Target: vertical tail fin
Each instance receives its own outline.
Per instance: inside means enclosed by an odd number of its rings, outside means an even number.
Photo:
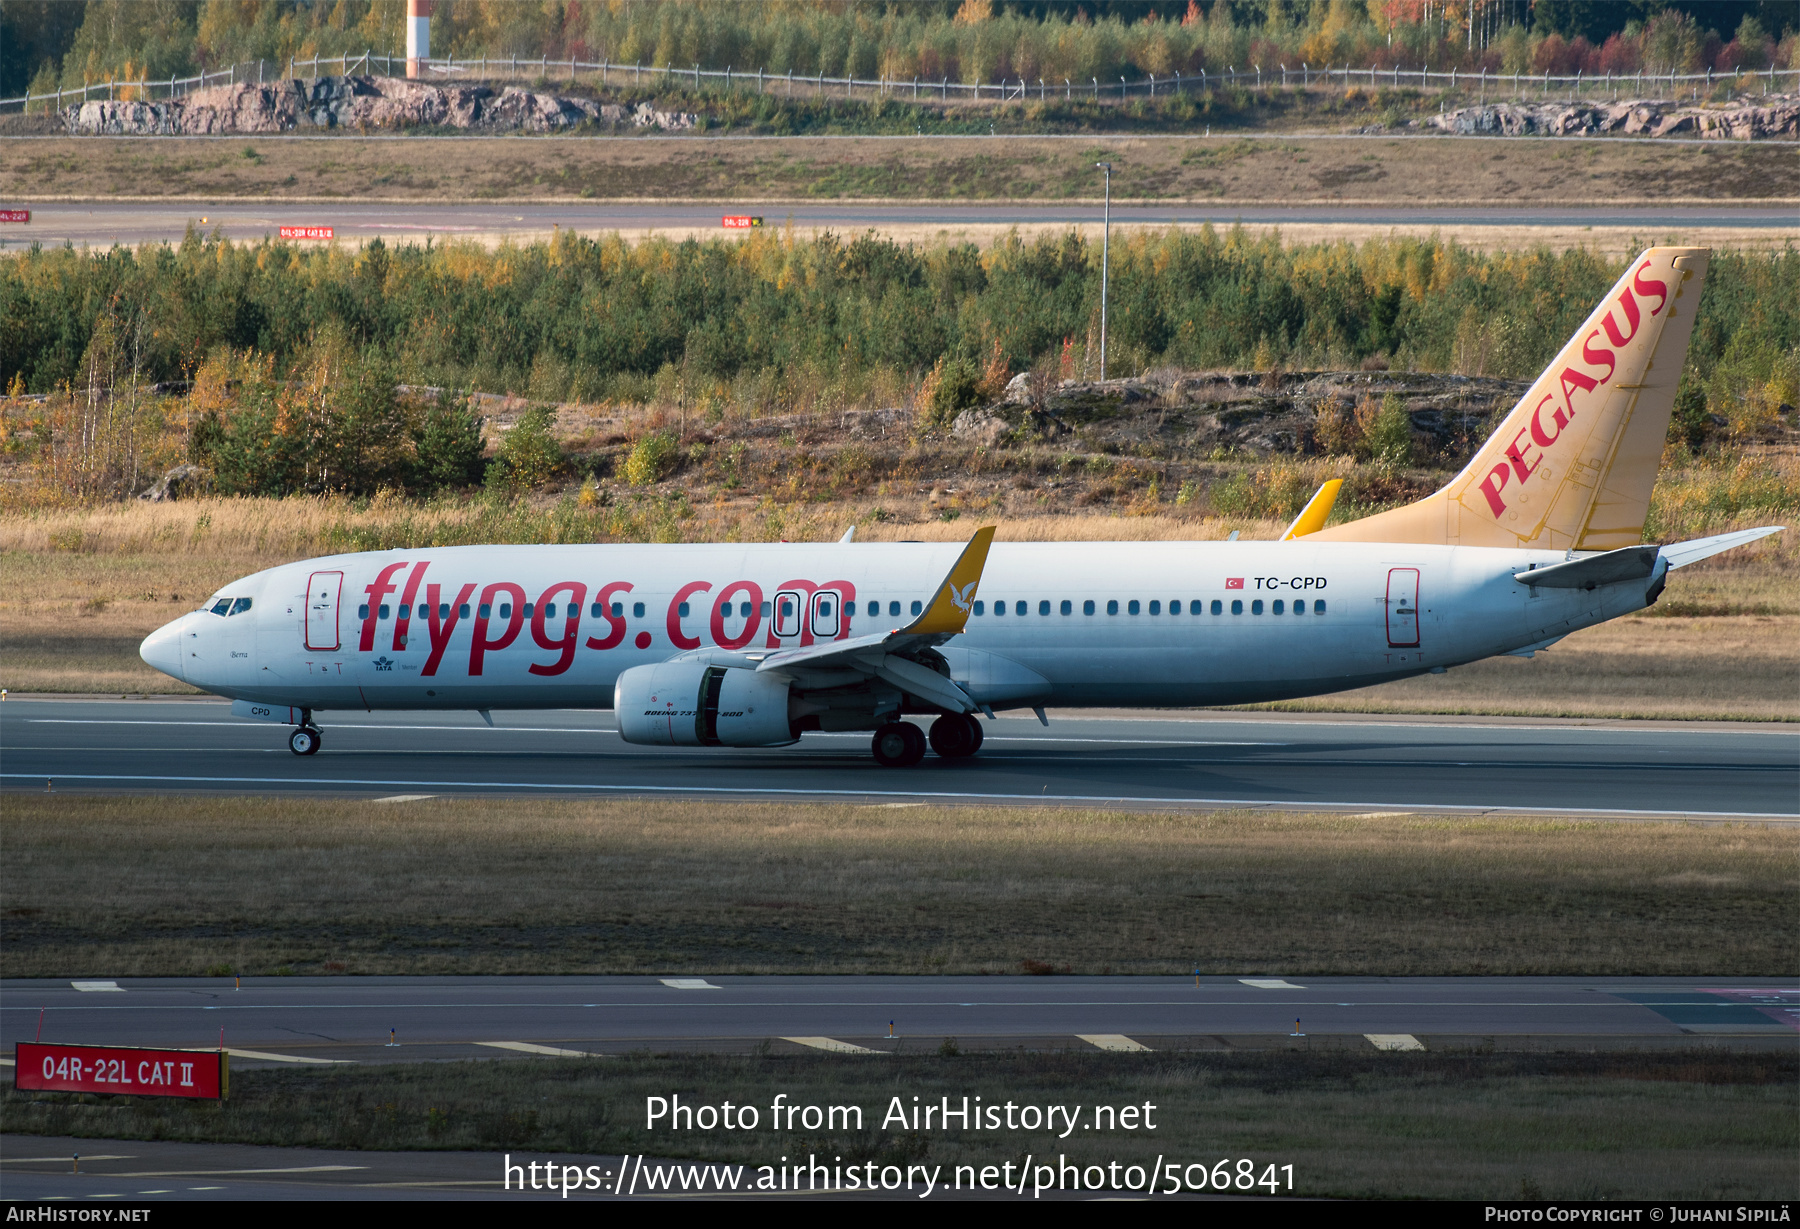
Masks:
[[[1462,472],[1441,490],[1419,502],[1312,534],[1309,539],[1605,551],[1639,542],[1710,255],[1708,249],[1658,247],[1641,254]]]

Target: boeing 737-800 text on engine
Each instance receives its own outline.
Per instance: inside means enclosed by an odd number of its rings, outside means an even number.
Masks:
[[[290,724],[296,754],[320,749],[315,714],[334,709],[614,708],[621,737],[639,744],[757,747],[790,744],[809,731],[872,730],[875,758],[893,766],[919,762],[927,736],[903,715],[935,715],[928,741],[944,757],[972,755],[982,741],[978,713],[1049,705],[1194,706],[1267,701],[1360,687],[1508,653],[1527,655],[1574,631],[1654,603],[1670,570],[1778,530],[1764,527],[1661,548],[1640,537],[1708,260],[1705,249],[1652,248],[1639,257],[1465,469],[1440,492],[1407,507],[1323,529],[1337,484],[1327,484],[1279,542],[995,543],[988,527],[966,544],[737,544],[460,547],[341,555],[292,564],[244,578],[143,641],[142,658],[162,672],[233,700],[236,714]]]

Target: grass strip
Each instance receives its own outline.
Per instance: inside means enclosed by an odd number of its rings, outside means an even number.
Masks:
[[[739,805],[667,800],[434,799],[392,807],[351,799],[12,795],[0,813],[0,898],[6,902],[0,972],[9,977],[232,974],[1001,973],[1039,966],[1079,973],[1325,973],[1379,975],[1773,975],[1795,970],[1793,861],[1800,834],[1777,827],[1408,816],[815,805]]]
[[[1309,1196],[1492,1199],[1791,1199],[1797,1192],[1793,1158],[1800,1143],[1800,1059],[1791,1053],[1668,1052],[1403,1054],[1332,1052],[1117,1054],[1079,1052],[960,1054],[944,1043],[941,1051],[880,1057],[635,1055],[607,1059],[438,1063],[311,1072],[250,1070],[237,1075],[224,1104],[8,1092],[0,1100],[0,1126],[5,1132],[362,1149],[489,1149],[534,1159],[553,1153],[638,1154],[760,1165],[818,1157],[828,1164],[942,1165],[945,1182],[962,1166],[1066,1158],[1076,1164],[1216,1163],[1223,1157],[1294,1167],[1295,1192]],[[984,1105],[1082,1106],[1075,1132],[1027,1131],[913,1130],[881,1125],[896,1097],[907,1112],[919,1105],[981,1097]],[[759,1106],[758,1130],[646,1130],[646,1098],[678,1095],[688,1105]],[[861,1128],[772,1130],[769,1108],[779,1092],[799,1106],[861,1106]],[[1091,1107],[1147,1104],[1155,1130],[1091,1130]]]

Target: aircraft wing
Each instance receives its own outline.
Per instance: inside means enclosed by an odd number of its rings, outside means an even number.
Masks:
[[[978,530],[920,615],[905,627],[769,654],[755,667],[760,673],[797,668],[851,669],[882,680],[929,703],[958,712],[975,712],[977,704],[954,682],[917,658],[919,654],[961,633],[970,613],[995,530],[991,525]]]

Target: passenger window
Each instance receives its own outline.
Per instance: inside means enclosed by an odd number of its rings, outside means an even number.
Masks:
[[[1264,603],[1260,598],[1253,600],[1251,609],[1253,615],[1259,615],[1263,613]]]
[[[744,601],[739,604],[739,614],[740,618],[747,619],[752,616],[753,606],[752,602]]]
[[[1327,608],[1325,600],[1315,600],[1313,604],[1313,613],[1316,615],[1321,615],[1326,613]]]
[[[996,617],[1007,615],[1007,603],[1003,600],[994,602],[994,613]]]
[[[1028,612],[1029,607],[1028,602],[1020,600],[1015,603],[1014,613],[1019,616],[1025,616]]]
[[[384,620],[389,618],[391,613],[391,609],[386,603],[379,605],[379,619]]]
[[[1306,612],[1306,604],[1304,600],[1296,600],[1293,605],[1293,612],[1297,615],[1304,615]]]
[[[440,603],[438,609],[438,620],[443,621],[448,620],[449,616],[449,603]],[[462,613],[466,616],[466,608],[465,606]]]
[[[645,613],[645,604],[641,602],[633,603],[633,617],[640,618],[644,617]]]
[[[229,602],[222,601],[213,607],[212,613],[224,615]],[[369,614],[369,606],[365,603],[358,606],[358,618],[366,620]]]
[[[1115,599],[1107,601],[1106,610],[1107,615],[1117,615],[1119,612],[1119,602]]]
[[[1161,612],[1161,603],[1157,600],[1153,600],[1149,602],[1148,611],[1149,615],[1159,615]]]
[[[1140,604],[1138,600],[1134,599],[1129,601],[1127,609],[1129,614],[1136,615],[1140,613]]]
[[[1073,611],[1072,601],[1065,599],[1060,602],[1060,613],[1065,616],[1071,615]]]
[[[529,602],[524,604],[523,609],[523,616],[530,619],[534,614],[534,604]],[[547,613],[546,617],[549,617]]]
[[[686,602],[678,603],[678,618],[685,618],[689,617],[690,611],[690,604]]]
[[[1271,613],[1275,615],[1281,615],[1285,613],[1285,606],[1283,600],[1278,599],[1273,601],[1271,609]]]
[[[599,618],[603,617],[603,604],[599,602],[593,602],[590,607],[590,616],[594,618]]]
[[[1083,613],[1090,616],[1094,615],[1096,611],[1096,604],[1094,600],[1089,599],[1083,601]]]
[[[245,597],[236,599],[233,603],[230,610],[230,614],[234,616],[245,612],[251,609],[252,605],[252,599]]]
[[[871,601],[867,603],[867,611],[870,616],[879,616],[881,612],[881,604],[877,601]]]
[[[1189,609],[1189,613],[1193,615],[1200,615],[1203,611],[1203,605],[1201,600],[1197,599],[1191,601]],[[1213,613],[1218,613],[1217,608],[1217,604],[1215,601]]]
[[[491,617],[491,606],[487,603],[481,603],[478,608],[478,617],[485,619]]]
[[[985,612],[985,603],[980,600],[976,600],[973,604],[972,613],[976,616],[982,616]]]
[[[1241,599],[1233,599],[1231,603],[1231,613],[1234,615],[1241,615],[1243,612],[1243,603]]]
[[[761,616],[765,618],[769,617],[771,609],[771,603],[765,600],[761,604]],[[615,610],[616,613],[616,605]]]
[[[556,604],[552,603],[547,603],[544,607],[545,619],[554,619],[556,616]]]
[[[899,601],[890,601],[888,613],[890,617],[898,617],[901,612],[901,605]]]
[[[1039,612],[1040,616],[1048,616],[1051,612],[1051,602],[1047,599],[1042,599],[1039,603]]]
[[[924,609],[920,600],[913,600],[910,605],[911,614],[915,616],[920,615]]]
[[[459,618],[467,620],[470,616],[470,606],[467,602],[459,605]]]
[[[828,601],[821,601],[818,606],[819,617],[827,619],[832,618],[832,604]],[[686,604],[683,604],[682,611],[684,616],[686,613]]]
[[[512,608],[511,603],[502,603],[499,608],[500,618],[510,620],[512,617]]]

